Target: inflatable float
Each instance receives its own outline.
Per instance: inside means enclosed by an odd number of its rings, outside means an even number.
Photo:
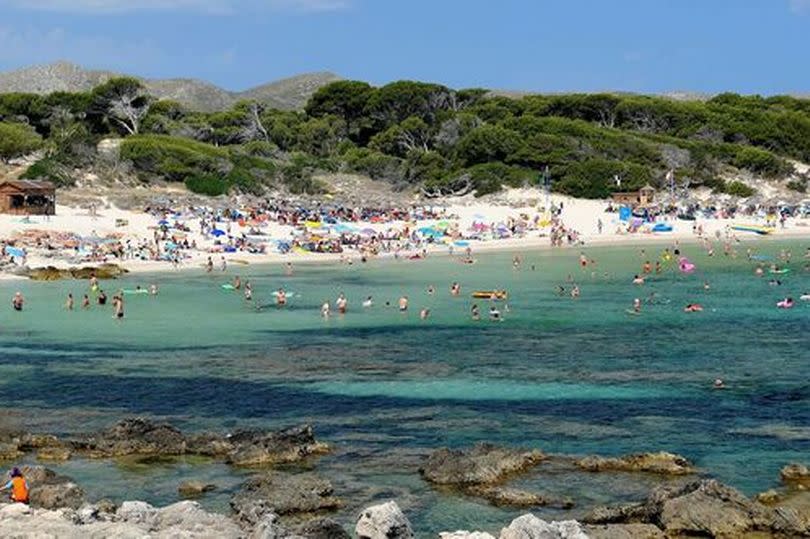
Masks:
[[[685,257],[681,257],[679,260],[679,268],[681,272],[686,273],[692,273],[697,267],[692,263]]]
[[[123,290],[123,294],[128,295],[136,295],[147,294],[150,292],[146,289],[141,289],[125,289]]]
[[[790,269],[788,268],[784,268],[780,269],[770,269],[769,272],[771,274],[785,274],[790,273]]]
[[[773,233],[776,229],[774,227],[770,227],[758,225],[733,225],[731,228],[736,231],[749,232],[755,233],[761,235],[765,235]]]
[[[785,298],[776,304],[777,308],[784,309],[788,309],[793,307],[794,305],[794,301],[790,298]]]
[[[507,291],[503,290],[491,290],[489,291],[476,291],[472,293],[472,297],[478,299],[488,299],[503,300],[507,299],[508,295]]]

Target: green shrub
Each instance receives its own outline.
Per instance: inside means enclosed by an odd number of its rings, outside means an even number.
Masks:
[[[789,173],[792,167],[782,159],[767,151],[752,147],[744,146],[736,149],[736,154],[733,159],[731,164],[740,169],[746,169],[759,174],[774,177],[784,174]]]
[[[65,166],[54,159],[46,158],[38,161],[31,165],[21,176],[22,179],[41,180],[45,180],[50,181],[59,187],[67,187],[75,185],[75,180]]]
[[[787,183],[787,188],[800,193],[806,193],[807,187],[807,180],[802,178],[798,179],[792,180]]]
[[[34,152],[42,146],[42,138],[34,129],[29,126],[24,124],[0,122],[0,159],[10,159],[28,154]]]
[[[137,135],[125,139],[121,146],[121,158],[132,161],[137,171],[159,176],[171,181],[182,181],[190,175],[226,173],[232,168],[227,150],[193,140],[163,135]]]
[[[343,156],[343,159],[348,169],[351,171],[366,175],[376,180],[384,180],[392,182],[398,181],[402,176],[401,167],[402,161],[395,157],[376,151],[366,148],[356,148],[346,151]]]
[[[653,178],[653,171],[647,167],[633,163],[600,159],[591,159],[573,164],[556,170],[552,168],[552,178],[561,173],[562,178],[553,184],[554,190],[576,197],[595,199],[608,198],[615,190],[630,191],[636,190],[651,182]],[[618,175],[622,182],[620,188],[616,187],[614,179]]]
[[[226,194],[230,191],[230,185],[225,179],[211,175],[196,175],[187,177],[184,183],[189,190],[195,193],[210,196],[218,196]]]
[[[756,192],[756,190],[749,186],[739,181],[735,180],[730,182],[726,182],[723,188],[723,192],[730,195],[736,196],[742,198],[747,198],[753,196]]]

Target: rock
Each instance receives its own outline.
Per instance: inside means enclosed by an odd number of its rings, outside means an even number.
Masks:
[[[767,505],[772,505],[778,502],[782,497],[779,492],[771,488],[770,490],[757,494],[756,500],[761,503]]]
[[[672,475],[685,475],[695,473],[695,469],[688,460],[681,456],[666,452],[646,453],[634,454],[616,458],[609,458],[597,456],[591,456],[583,458],[575,462],[578,467],[589,472],[614,471],[642,472]]]
[[[155,527],[160,530],[163,536],[172,537],[183,535],[201,537],[237,537],[241,535],[241,529],[232,521],[223,515],[204,512],[196,502],[190,501],[182,501],[158,510],[155,516]]]
[[[658,528],[651,524],[610,524],[612,525],[592,526],[586,526],[584,530],[587,536],[591,539],[665,539],[664,533]]]
[[[74,447],[87,452],[88,456],[95,458],[105,458],[130,455],[183,455],[186,451],[186,443],[185,438],[179,430],[171,425],[163,423],[156,423],[146,418],[129,418],[119,422],[111,428],[95,436],[74,442]]]
[[[126,522],[151,528],[154,526],[157,518],[157,509],[145,502],[141,501],[124,501],[115,513],[118,519]]]
[[[366,508],[359,516],[355,528],[357,539],[409,539],[415,537],[410,523],[394,501]]]
[[[295,533],[306,539],[351,539],[351,537],[340,524],[333,520],[327,518],[323,519],[316,519],[305,523],[294,529]]]
[[[557,500],[544,495],[513,488],[493,486],[474,486],[467,489],[466,492],[472,495],[481,497],[493,504],[499,506],[525,507],[548,506],[554,506],[567,509],[574,506],[574,502],[570,499],[565,499]]]
[[[454,532],[441,532],[439,535],[441,539],[496,539],[491,535],[484,532],[479,532],[458,531]]]
[[[95,275],[98,279],[114,279],[128,272],[129,271],[115,264],[103,264],[97,267],[88,267],[60,269],[52,266],[33,268],[29,269],[26,274],[31,280],[42,281],[51,281],[67,279],[90,279],[91,275]]]
[[[23,466],[21,470],[29,485],[30,490],[29,497],[32,506],[47,509],[55,509],[66,508],[77,509],[83,505],[85,500],[83,490],[67,476],[62,476],[51,470],[40,466]]]
[[[19,450],[19,446],[15,443],[0,443],[0,461],[9,460],[15,460],[22,456],[23,452]]]
[[[68,447],[51,446],[41,447],[37,453],[37,460],[56,461],[65,461],[70,459],[72,452]]]
[[[531,514],[526,514],[512,521],[509,527],[503,529],[500,535],[500,539],[588,539],[580,524],[575,521],[549,522],[542,520]]]
[[[810,470],[807,466],[795,463],[791,463],[781,469],[780,474],[782,481],[786,483],[805,483],[810,484]]]
[[[257,523],[266,513],[270,512],[281,515],[312,513],[337,509],[341,506],[340,500],[333,496],[333,487],[329,481],[311,473],[293,474],[278,472],[271,472],[248,480],[237,494],[231,500],[231,507],[239,520],[248,523]]]
[[[784,530],[795,524],[779,518],[776,512],[760,504],[750,500],[736,490],[712,480],[703,480],[672,486],[665,486],[654,489],[643,503],[611,508],[600,508],[585,517],[584,521],[590,524],[640,523],[653,524],[662,529],[667,536],[684,536],[737,537],[753,531]]]
[[[249,535],[247,539],[307,539],[299,535],[294,534],[282,526],[278,521],[278,516],[272,513],[268,513],[258,521],[253,530]]]
[[[436,484],[449,485],[483,485],[497,483],[505,479],[508,475],[520,472],[537,464],[546,458],[540,451],[528,451],[496,447],[488,444],[481,444],[468,451],[451,450],[444,448],[433,452],[420,469],[420,473],[428,481]]]
[[[270,433],[259,431],[239,431],[228,437],[228,442],[233,446],[227,456],[227,462],[239,466],[277,464],[295,462],[311,455],[327,453],[329,449],[328,445],[316,441],[311,425],[304,425]]]
[[[191,497],[200,496],[205,493],[216,490],[216,485],[193,480],[181,483],[178,488],[179,494],[184,497]]]
[[[52,435],[46,434],[26,433],[20,437],[20,449],[24,451],[30,451],[35,449],[39,449],[53,447],[58,447],[62,445],[58,438]]]

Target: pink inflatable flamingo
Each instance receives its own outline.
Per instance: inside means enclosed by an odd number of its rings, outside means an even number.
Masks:
[[[682,273],[691,273],[695,271],[696,266],[689,261],[686,257],[681,257],[679,260],[679,268]]]

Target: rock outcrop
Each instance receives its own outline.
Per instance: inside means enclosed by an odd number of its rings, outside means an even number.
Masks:
[[[47,468],[40,466],[23,466],[21,470],[30,488],[29,496],[31,505],[38,508],[51,509],[69,508],[76,509],[85,503],[85,492],[70,478],[59,474]]]
[[[596,456],[591,456],[580,459],[574,462],[578,467],[589,472],[615,471],[642,472],[669,475],[683,475],[692,474],[696,471],[692,464],[685,458],[679,455],[666,452],[640,453],[615,458]]]
[[[506,528],[501,531],[500,539],[589,539],[582,527],[577,521],[547,522],[542,520],[531,514],[527,514],[517,518]]]
[[[523,507],[531,507],[550,506],[568,509],[574,506],[574,502],[569,498],[558,499],[543,494],[531,492],[515,488],[487,485],[482,486],[474,486],[466,488],[466,492],[472,495],[483,498],[496,506]]]
[[[355,528],[357,539],[412,539],[414,535],[410,522],[395,502],[389,502],[367,508],[359,515]]]
[[[244,536],[243,531],[232,521],[225,516],[206,512],[193,502],[181,502],[159,510],[141,502],[125,502],[116,514],[107,513],[94,506],[85,506],[76,511],[55,511],[39,509],[20,504],[0,506],[0,528],[4,537],[58,537],[62,539],[85,539],[89,537],[115,537],[126,538],[157,537],[210,538],[234,539]]]
[[[522,450],[502,448],[487,444],[481,444],[468,451],[453,450],[445,448],[433,452],[420,469],[420,473],[428,481],[435,484],[444,485],[466,486],[471,485],[489,485],[498,483],[506,479],[510,475],[523,471],[534,466],[546,458],[542,452],[535,450]]]
[[[197,497],[209,492],[216,490],[216,485],[194,480],[189,481],[185,481],[178,486],[178,493],[184,497]]]
[[[312,473],[292,474],[280,472],[270,472],[248,480],[239,492],[232,497],[230,505],[238,520],[246,525],[257,525],[267,514],[286,515],[316,514],[321,512],[335,510],[341,506],[341,501],[334,495],[334,489],[329,481]]]
[[[274,432],[255,430],[244,430],[225,436],[212,433],[187,435],[172,425],[143,418],[128,418],[99,433],[70,439],[66,443],[73,452],[94,458],[106,458],[133,455],[158,456],[175,456],[191,454],[220,458],[233,465],[268,465],[296,462],[309,456],[326,453],[330,449],[327,445],[316,440],[311,426],[305,425]]]
[[[51,281],[69,279],[89,279],[94,275],[99,279],[115,279],[129,272],[124,268],[115,264],[103,264],[96,267],[85,267],[57,268],[53,266],[34,268],[29,269],[26,274],[31,280],[40,281]]]
[[[594,509],[583,521],[589,524],[651,524],[662,530],[667,537],[692,536],[721,537],[739,537],[756,532],[765,536],[802,536],[810,532],[810,513],[800,509],[781,506],[770,508],[748,498],[736,490],[712,480],[702,480],[675,486],[660,487],[652,491],[643,503],[615,507]]]
[[[791,484],[805,484],[810,485],[810,468],[804,465],[795,463],[791,463],[782,468],[780,472],[780,476],[783,482]]]

